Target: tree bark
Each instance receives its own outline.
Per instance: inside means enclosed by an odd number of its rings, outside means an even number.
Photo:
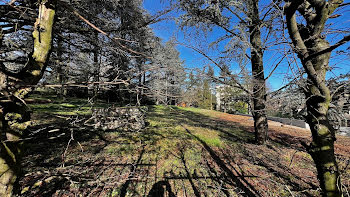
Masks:
[[[58,96],[64,100],[66,99],[66,92],[67,94],[66,88],[64,85],[66,78],[66,73],[65,75],[66,70],[65,66],[62,61],[61,63],[60,57],[62,56],[63,52],[63,42],[61,36],[57,37],[57,55],[58,59],[57,64],[57,81],[61,86],[58,91]]]
[[[308,92],[306,92],[307,102],[306,104],[307,108],[307,116],[306,120],[310,126],[312,134],[312,143],[311,143],[308,151],[312,157],[316,165],[318,176],[323,193],[323,196],[341,196],[338,181],[340,182],[339,171],[334,152],[335,131],[327,119],[327,114],[331,99],[330,92],[325,83],[325,75],[327,70],[330,53],[327,53],[312,60],[317,76],[322,79],[321,85],[313,83],[311,77],[308,77]],[[317,43],[313,43],[313,47],[320,49],[330,44],[323,39],[318,39]],[[325,87],[323,91],[318,90],[320,85]],[[304,64],[308,64],[305,61]]]
[[[294,46],[294,50],[298,55],[307,74],[307,87],[305,94],[307,100],[306,104],[307,108],[307,115],[306,120],[310,127],[312,134],[312,142],[308,148],[308,152],[312,157],[315,163],[317,169],[318,177],[322,191],[322,196],[329,197],[335,197],[342,196],[341,191],[339,171],[334,152],[335,131],[329,122],[327,115],[331,99],[329,88],[326,85],[325,79],[331,54],[331,50],[324,50],[329,49],[329,45],[322,33],[326,22],[328,18],[333,12],[343,1],[322,1],[295,1],[291,2],[287,1],[285,7],[285,15],[289,34]],[[307,22],[306,26],[297,23],[296,16],[297,10],[302,15]]]
[[[39,12],[38,17],[34,25],[33,37],[34,39],[34,48],[27,64],[19,73],[10,73],[4,70],[0,70],[0,89],[1,95],[0,104],[1,108],[0,111],[2,119],[1,124],[0,165],[0,196],[11,196],[18,191],[17,177],[20,175],[21,169],[20,165],[21,159],[22,144],[21,139],[24,136],[26,129],[30,124],[30,114],[23,99],[31,92],[32,88],[28,86],[37,84],[44,72],[50,54],[52,42],[52,31],[55,13],[55,2],[50,0],[43,0],[39,6]]]
[[[143,95],[144,97],[143,90],[144,82],[143,78],[144,74],[141,73],[143,73],[143,69],[144,61],[143,59],[139,59],[141,60],[137,60],[138,64],[138,80],[137,95],[136,94],[137,98],[137,105],[141,105],[143,101]]]
[[[253,109],[252,113],[254,121],[255,136],[255,140],[257,144],[264,144],[267,139],[268,129],[268,125],[266,111],[266,92],[264,72],[263,59],[263,54],[260,29],[261,23],[259,16],[258,1],[248,0],[249,14],[249,18],[251,19],[251,23],[249,28],[251,49],[251,58],[253,81]]]
[[[96,101],[97,99],[99,88],[99,83],[98,83],[100,79],[100,70],[99,53],[100,50],[98,44],[98,33],[96,30],[94,33],[94,39],[96,43],[95,43],[93,51],[93,55],[94,67],[93,81],[96,82],[93,86],[93,100]]]

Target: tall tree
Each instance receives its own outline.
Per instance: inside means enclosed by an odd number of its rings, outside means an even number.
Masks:
[[[259,8],[259,1],[250,0],[246,1],[231,1],[225,0],[209,1],[179,0],[181,9],[186,13],[180,17],[183,26],[193,26],[211,30],[217,28],[225,32],[223,36],[219,37],[214,43],[216,44],[223,43],[227,44],[224,53],[228,59],[235,60],[241,63],[243,58],[249,58],[251,62],[252,81],[253,85],[252,90],[246,90],[251,96],[253,104],[252,114],[254,118],[255,138],[257,144],[264,144],[267,138],[268,126],[266,112],[266,92],[264,72],[263,57],[264,52],[267,48],[262,40],[262,30],[265,36],[264,41],[271,39],[272,26],[275,15],[275,13],[271,7],[262,13],[261,5]],[[239,83],[237,76],[231,74],[219,63],[215,63],[229,78],[236,78],[234,82]],[[243,89],[243,85],[235,85]],[[238,55],[242,60],[237,60]],[[246,52],[250,51],[250,55]]]
[[[212,105],[212,96],[210,88],[210,81],[207,79],[203,79],[201,91],[201,96],[200,100],[199,107],[205,109],[211,109]]]
[[[301,0],[291,1],[287,0],[284,7],[286,20],[289,36],[292,41],[295,51],[298,55],[307,74],[307,89],[305,89],[307,112],[306,122],[310,125],[312,136],[312,142],[308,148],[308,151],[315,162],[322,191],[322,196],[342,196],[340,182],[339,171],[336,159],[334,153],[335,132],[327,117],[328,111],[332,97],[329,89],[326,84],[326,74],[329,67],[329,61],[332,50],[350,40],[349,34],[337,43],[331,46],[324,35],[326,22],[332,15],[335,10],[342,4],[343,0]],[[300,17],[304,20],[298,20],[297,17]]]
[[[71,5],[66,2],[62,2],[57,14],[59,15],[56,27],[57,35],[54,43],[55,49],[53,54],[60,64],[55,63],[50,65],[53,71],[60,73],[58,79],[62,78],[63,71],[68,70],[64,81],[79,83],[88,84],[89,89],[93,89],[92,94],[96,96],[103,96],[109,100],[114,101],[118,100],[122,103],[130,102],[130,98],[140,97],[140,80],[144,73],[143,67],[148,58],[151,47],[149,47],[149,37],[154,37],[148,25],[154,17],[146,15],[141,5],[143,1],[137,0],[127,1],[99,0],[95,1],[89,0],[84,1],[71,1]],[[103,88],[102,94],[96,94],[100,88],[100,83],[109,82],[108,88]],[[80,95],[87,96],[86,92],[88,88],[81,88],[85,93]],[[72,93],[78,94],[80,91],[75,88]],[[139,84],[135,83],[136,78]],[[66,57],[70,57],[68,61]],[[63,83],[58,80],[61,85]]]
[[[180,97],[183,84],[184,83],[186,74],[184,68],[183,62],[180,58],[180,54],[175,47],[175,45],[172,40],[170,40],[163,45],[159,44],[156,54],[151,60],[152,62],[149,66],[153,67],[149,74],[150,75],[147,86],[149,88],[150,94],[157,103],[162,104],[174,104],[178,101]]]
[[[259,5],[259,1],[251,0],[247,0],[247,15],[250,20],[249,29],[251,49],[251,60],[253,83],[253,97],[252,95],[253,103],[253,107],[252,114],[254,119],[255,139],[258,144],[264,144],[267,139],[268,127],[266,109],[266,87],[264,74],[263,55],[263,47],[261,39],[261,33],[262,21],[260,18]]]
[[[50,53],[52,41],[52,33],[55,15],[55,1],[51,0],[44,0],[39,3],[38,16],[34,25],[33,38],[33,50],[28,57],[28,63],[23,66],[20,70],[16,72],[9,70],[6,66],[2,65],[0,72],[0,83],[1,102],[0,100],[2,122],[1,127],[0,161],[0,196],[12,196],[21,168],[20,167],[21,140],[27,127],[30,123],[30,117],[24,99],[32,89],[31,85],[35,85],[41,78],[46,67]]]

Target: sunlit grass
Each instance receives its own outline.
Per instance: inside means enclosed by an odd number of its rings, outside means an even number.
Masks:
[[[118,172],[124,171],[128,172],[130,164],[135,165],[139,171],[134,171],[139,175],[149,169],[147,176],[166,178],[167,177],[179,178],[184,177],[188,180],[191,176],[196,185],[216,184],[214,179],[201,179],[197,177],[220,176],[222,172],[219,167],[226,164],[229,168],[239,166],[236,170],[242,174],[258,176],[249,178],[258,183],[264,176],[276,181],[276,179],[266,171],[266,166],[273,170],[269,163],[264,163],[266,157],[271,156],[271,161],[288,167],[289,170],[310,168],[312,163],[308,154],[291,151],[283,154],[275,154],[275,150],[265,146],[259,146],[261,151],[254,152],[257,147],[248,141],[254,138],[254,134],[248,131],[237,122],[231,121],[229,114],[203,109],[159,105],[157,106],[148,106],[148,111],[145,116],[148,123],[145,129],[138,132],[124,132],[116,131],[102,132],[103,137],[109,142],[99,142],[104,145],[101,149],[91,148],[91,141],[81,142],[85,153],[91,151],[93,156],[114,160],[119,164],[111,170]],[[92,108],[86,101],[78,100],[47,103],[43,104],[30,104],[35,114],[44,112],[45,117],[49,117],[53,114],[61,115],[60,119],[64,119],[71,115],[90,115]],[[273,188],[261,187],[269,190],[272,196],[284,196],[289,193],[285,191],[284,184],[276,183]],[[172,185],[174,190],[187,190],[182,187],[192,187],[188,183]],[[293,183],[299,181],[287,172],[283,179]],[[274,141],[268,144],[282,150],[283,146]],[[120,195],[120,186],[112,193],[116,195]],[[143,185],[139,183],[137,191],[143,191]],[[102,103],[93,107],[110,106]],[[245,153],[249,153],[250,158],[244,159]],[[73,160],[76,156],[67,156],[67,158]],[[76,151],[80,153],[80,148],[77,144]],[[257,161],[253,165],[250,160]],[[181,182],[174,178],[175,183]],[[209,190],[209,187],[201,187]],[[345,164],[341,165],[343,169]],[[293,161],[292,165],[288,165]]]
[[[223,142],[221,140],[218,132],[217,131],[201,127],[196,127],[186,126],[186,128],[192,132],[194,136],[198,137],[201,140],[207,144],[211,146],[221,147],[223,146]]]
[[[176,107],[179,109],[185,111],[193,112],[196,113],[210,117],[216,117],[220,114],[222,114],[222,112],[220,112],[212,110],[202,109],[198,108],[186,107]]]
[[[43,113],[50,114],[67,116],[78,115],[90,115],[92,112],[91,108],[98,108],[107,107],[110,105],[101,101],[97,101],[97,102],[92,104],[86,99],[74,98],[70,98],[66,100],[62,98],[59,98],[55,95],[49,94],[39,95],[41,96],[33,94],[30,98],[30,99],[34,99],[39,103],[29,104],[28,105],[31,110],[37,113]],[[41,101],[46,101],[44,102]]]

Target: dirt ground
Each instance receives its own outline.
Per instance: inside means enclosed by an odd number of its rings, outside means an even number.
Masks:
[[[273,159],[271,161],[275,163],[270,167],[282,171],[290,171],[291,173],[296,175],[295,178],[299,178],[298,185],[306,187],[302,189],[306,189],[308,184],[312,188],[319,190],[317,181],[315,177],[316,175],[316,170],[310,156],[306,152],[305,147],[301,144],[309,144],[311,141],[311,134],[310,130],[293,126],[281,124],[280,122],[269,121],[269,135],[270,141],[267,146],[256,147],[255,145],[248,145],[247,148],[251,153],[256,155],[259,152],[265,152],[265,158]],[[350,138],[345,136],[337,136],[337,139],[335,143],[335,151],[338,161],[340,170],[342,173],[343,183],[344,190],[348,191],[350,184],[349,157],[350,159]],[[238,123],[245,127],[247,131],[253,132],[254,131],[252,118],[245,116],[222,114],[219,118],[226,121]],[[287,147],[275,147],[272,145],[276,142],[284,145]],[[302,163],[310,165],[302,167],[297,165]],[[290,159],[283,161],[289,155],[291,155]],[[285,162],[290,162],[287,166]],[[350,196],[347,192],[345,196]],[[270,154],[272,156],[266,156]],[[307,160],[307,162],[303,161]]]
[[[272,121],[268,121],[269,129],[269,136],[273,141],[280,140],[287,140],[286,143],[289,143],[291,146],[302,147],[300,142],[302,141],[308,144],[311,142],[311,134],[310,130],[293,126],[287,125],[277,122]],[[346,157],[350,157],[350,138],[346,136],[342,136],[338,135],[335,144],[335,151],[338,156]],[[223,120],[230,121],[238,123],[247,128],[250,132],[254,131],[252,118],[247,116],[243,116],[227,114],[222,114],[219,118]],[[284,139],[283,136],[288,136],[288,139]]]
[[[41,128],[52,132],[44,132],[34,138],[42,140],[28,141],[24,159],[24,175],[20,181],[23,196],[219,196],[320,196],[320,191],[316,177],[316,171],[312,159],[301,144],[310,142],[311,136],[308,130],[269,121],[269,141],[266,145],[260,146],[254,144],[253,122],[250,117],[222,113],[213,111],[188,108],[154,106],[150,108],[147,118],[149,125],[145,130],[137,133],[105,132],[94,131],[79,126],[78,119],[57,117],[45,113],[35,114],[34,119],[46,121],[37,125],[33,130]],[[350,184],[350,137],[338,136],[335,147],[340,170],[342,174],[342,186],[345,196],[349,196]]]

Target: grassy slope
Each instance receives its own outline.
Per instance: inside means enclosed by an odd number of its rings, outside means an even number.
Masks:
[[[235,116],[213,111],[200,109],[158,106],[151,106],[147,118],[149,125],[145,130],[138,133],[131,133],[109,132],[98,135],[94,132],[71,126],[67,123],[73,119],[66,120],[54,115],[75,115],[79,104],[71,102],[64,104],[58,102],[54,104],[33,105],[38,129],[49,125],[53,128],[61,128],[59,133],[66,133],[62,137],[51,140],[43,139],[29,142],[24,164],[26,175],[22,178],[21,183],[25,196],[45,195],[64,196],[73,196],[77,194],[97,196],[147,196],[163,189],[167,190],[168,194],[178,196],[240,196],[243,192],[251,196],[314,196],[319,194],[314,166],[310,157],[298,143],[302,140],[307,139],[280,131],[276,128],[272,127],[271,141],[265,146],[257,146],[252,143],[253,136],[250,117]],[[347,156],[340,154],[341,168],[345,168]],[[349,188],[349,169],[342,178]],[[88,114],[88,107],[83,114]],[[350,140],[345,138],[347,144]],[[289,136],[289,141],[284,139]]]

